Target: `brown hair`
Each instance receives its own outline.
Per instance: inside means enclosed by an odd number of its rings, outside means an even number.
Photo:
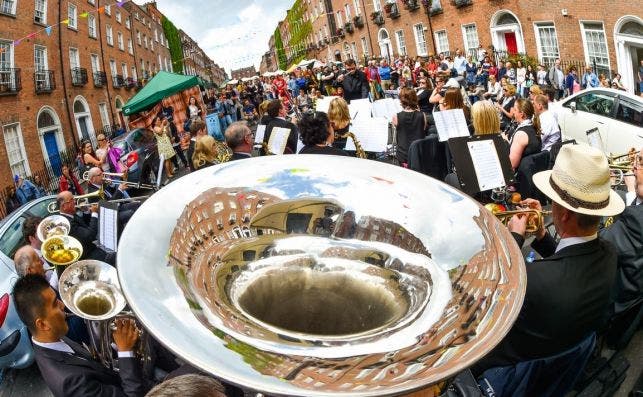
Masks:
[[[519,110],[519,111],[525,115],[525,118],[532,120],[533,125],[536,131],[536,135],[540,137],[541,131],[539,117],[535,115],[535,110],[533,104],[527,99],[523,98],[519,98],[515,101],[515,105]]]
[[[446,108],[450,110],[455,109],[462,109],[465,115],[465,117],[468,121],[470,118],[470,112],[469,107],[465,106],[461,91],[459,88],[447,88],[444,98],[444,104]]]
[[[538,94],[540,95],[536,95],[533,99],[534,103],[537,103],[543,106],[544,109],[548,109],[548,105],[549,101],[548,97],[542,94]]]
[[[406,108],[411,108],[415,109],[418,108],[418,100],[416,92],[412,88],[405,87],[400,90],[399,98],[402,106]]]

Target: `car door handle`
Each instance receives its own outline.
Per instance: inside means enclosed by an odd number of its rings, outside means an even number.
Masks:
[[[603,125],[606,124],[604,122],[600,121],[596,121],[596,123]]]
[[[638,134],[636,135],[640,138],[643,138],[643,134]]]

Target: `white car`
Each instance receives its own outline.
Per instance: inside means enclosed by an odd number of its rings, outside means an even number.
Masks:
[[[564,140],[573,139],[579,143],[583,142],[595,146],[601,146],[604,153],[625,154],[630,148],[643,149],[643,99],[623,91],[606,88],[591,88],[579,92],[558,102],[550,104],[550,108],[557,116]],[[588,132],[596,128],[599,135],[591,132],[588,138]]]

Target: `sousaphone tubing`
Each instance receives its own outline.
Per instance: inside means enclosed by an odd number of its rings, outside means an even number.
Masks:
[[[490,213],[472,199],[442,183],[418,173],[379,162],[335,156],[296,155],[263,157],[226,163],[189,174],[156,193],[142,205],[129,222],[120,241],[117,258],[121,288],[133,311],[151,334],[173,352],[195,366],[229,382],[270,395],[319,396],[380,396],[406,393],[447,379],[480,359],[502,340],[519,314],[527,282],[522,254],[507,229]]]

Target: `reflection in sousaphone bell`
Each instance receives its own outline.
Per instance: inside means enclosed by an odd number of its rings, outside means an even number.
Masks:
[[[56,266],[66,266],[78,260],[83,255],[83,248],[81,243],[73,237],[66,235],[55,235],[46,239],[42,244],[41,249],[43,257],[50,263]]]
[[[48,238],[57,235],[68,235],[70,228],[70,223],[68,219],[64,216],[58,215],[50,215],[42,220],[37,227],[36,234],[39,240],[43,242]]]

